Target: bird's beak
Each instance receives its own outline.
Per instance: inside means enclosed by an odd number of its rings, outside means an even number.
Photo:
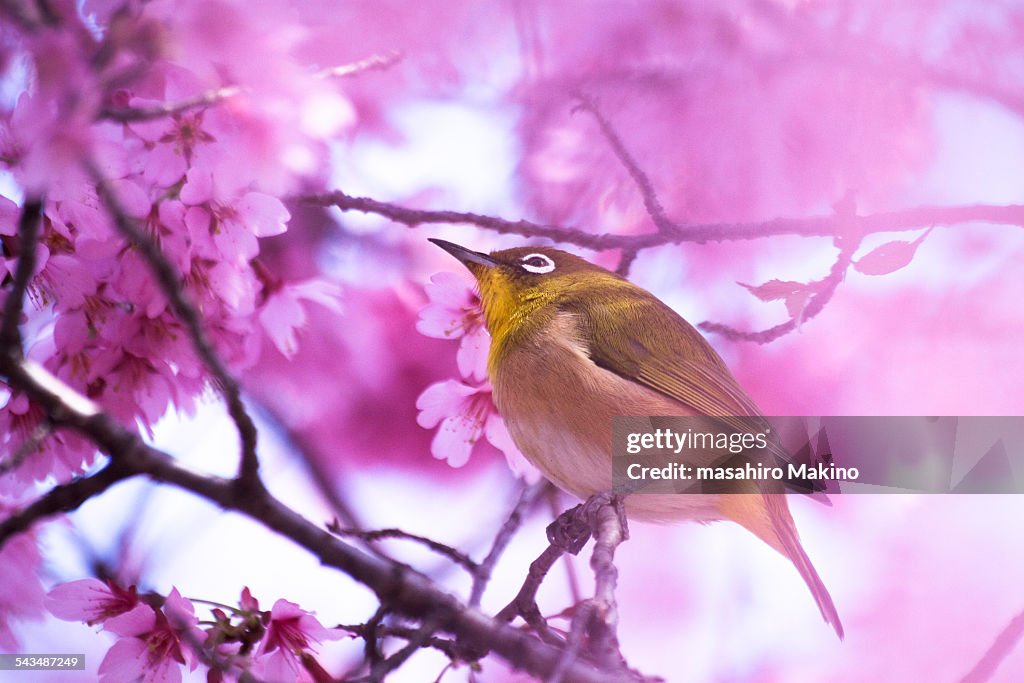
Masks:
[[[489,255],[482,253],[473,251],[459,245],[444,240],[432,238],[428,238],[429,241],[443,249],[461,262],[469,268],[471,272],[476,273],[476,267],[490,268],[499,264],[493,259]]]

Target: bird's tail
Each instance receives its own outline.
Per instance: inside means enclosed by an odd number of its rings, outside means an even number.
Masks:
[[[810,590],[826,622],[832,626],[840,639],[844,636],[843,626],[829,592],[803,549],[784,494],[752,494],[723,494],[720,505],[723,515],[746,528],[791,560]]]

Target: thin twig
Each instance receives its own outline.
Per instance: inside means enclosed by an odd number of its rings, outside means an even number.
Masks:
[[[395,637],[407,640],[412,639],[417,630],[409,627],[387,625],[370,628],[370,621],[366,624],[344,625],[337,626],[338,629],[344,630],[357,636],[368,640],[375,635],[379,637]],[[461,659],[462,653],[455,642],[449,639],[433,636],[422,642],[422,646],[438,650],[453,660]]]
[[[816,293],[811,296],[800,315],[770,328],[755,332],[742,331],[725,324],[707,321],[699,323],[697,327],[705,331],[721,334],[728,339],[736,341],[748,341],[765,344],[797,329],[802,323],[815,317],[821,312],[845,277],[858,243],[843,244],[829,273],[825,278],[810,284],[817,288]]]
[[[1001,664],[1024,636],[1024,611],[1011,620],[1011,621],[997,637],[991,646],[973,668],[961,679],[960,683],[987,683],[992,677]]]
[[[300,430],[291,428],[274,409],[265,404],[260,404],[260,416],[263,421],[272,423],[285,439],[309,470],[311,480],[329,505],[335,516],[349,529],[363,529],[364,526],[356,511],[338,488],[336,480],[345,481],[347,477],[334,475],[324,463],[326,459],[318,450],[315,444]],[[364,542],[362,547],[384,558],[390,558],[381,548],[372,543]],[[337,470],[337,462],[330,466]]]
[[[18,263],[14,275],[13,283],[4,303],[2,323],[0,323],[0,354],[19,358],[22,353],[19,325],[23,310],[25,296],[36,265],[36,249],[39,237],[39,229],[43,213],[41,197],[26,200],[20,216],[18,229],[19,241]]]
[[[623,248],[621,252],[619,263],[615,271],[618,274],[624,277],[628,276],[631,268],[638,255],[638,250],[634,248]]]
[[[394,50],[383,54],[376,55],[351,63],[321,70],[314,75],[314,79],[341,78],[348,78],[369,71],[387,69],[401,61],[405,57],[401,51]]]
[[[374,542],[386,539],[398,539],[411,541],[422,545],[432,551],[447,558],[456,564],[464,568],[470,573],[475,575],[478,565],[464,553],[452,547],[429,538],[411,533],[395,528],[372,530],[341,528],[336,520],[327,525],[328,530],[341,537],[356,538],[369,542]]]
[[[228,412],[240,436],[241,455],[237,478],[240,486],[254,485],[258,477],[257,430],[242,401],[240,386],[224,364],[202,327],[200,316],[196,308],[189,300],[181,285],[181,278],[154,240],[127,214],[109,183],[93,161],[86,163],[86,169],[96,184],[98,194],[122,234],[147,262],[163,294],[186,330],[195,351],[213,377],[227,404]]]
[[[553,565],[564,553],[563,549],[553,544],[549,544],[547,548],[531,563],[525,580],[520,590],[510,603],[497,613],[495,620],[503,622],[511,622],[519,615],[538,633],[542,640],[551,644],[562,645],[564,641],[552,632],[541,614],[536,602],[536,594]]]
[[[569,554],[565,553],[562,558],[563,560],[562,564],[565,570],[565,576],[569,591],[569,596],[571,600],[571,604],[579,604],[582,600],[582,593],[573,557]],[[548,491],[547,500],[552,517],[556,517],[562,513],[560,498],[560,491],[556,488],[552,486]]]
[[[577,661],[582,650],[584,637],[588,626],[594,614],[595,609],[593,601],[588,600],[577,606],[570,628],[565,647],[560,658],[558,665],[548,677],[544,683],[562,683],[567,670],[571,665]]]
[[[499,558],[521,525],[526,512],[550,485],[547,481],[543,481],[531,486],[523,486],[518,499],[511,512],[495,537],[487,556],[477,565],[475,570],[468,604],[472,607],[479,606],[484,592]]]
[[[0,462],[0,476],[17,469],[27,457],[34,453],[44,441],[53,431],[53,425],[48,419],[43,418],[35,427],[26,439],[19,446],[17,450],[11,457],[4,461]]]
[[[578,92],[573,95],[580,102],[574,110],[582,110],[591,114],[617,157],[629,173],[640,192],[648,214],[661,234],[669,235],[679,230],[680,226],[668,218],[649,178],[625,147],[625,145],[612,125],[600,110],[595,99],[584,93]]]
[[[0,522],[0,547],[11,537],[29,529],[36,523],[60,513],[67,513],[76,509],[86,501],[98,495],[122,480],[133,477],[136,473],[111,461],[100,471],[90,476],[78,478],[66,484],[57,485],[25,507],[18,510]]]
[[[593,598],[582,602],[575,609],[566,646],[558,666],[547,679],[547,683],[561,683],[565,672],[581,655],[585,634],[588,638],[587,653],[602,670],[629,676],[629,669],[619,647],[617,636],[618,614],[615,592],[618,574],[614,561],[615,550],[629,536],[622,498],[598,494],[576,509],[576,515],[588,520],[595,543],[590,563],[595,577],[595,589]]]
[[[248,91],[247,87],[232,85],[209,90],[192,97],[173,102],[160,103],[154,105],[112,108],[108,107],[100,109],[98,118],[122,123],[149,120],[178,115],[190,110],[214,105]],[[385,69],[399,62],[403,56],[401,52],[393,51],[382,55],[375,55],[353,63],[327,68],[312,75],[313,79],[345,78],[354,76],[367,71]]]
[[[369,669],[376,665],[383,657],[379,647],[379,641],[382,624],[389,612],[385,605],[381,605],[370,619],[366,622],[363,636],[364,638],[364,662]]]
[[[408,634],[407,644],[395,653],[376,664],[365,678],[360,680],[366,683],[380,683],[385,680],[388,674],[396,670],[410,658],[413,654],[427,645],[436,629],[436,624],[428,618],[419,628]]]
[[[614,557],[617,547],[628,538],[628,530],[623,503],[620,498],[614,498],[611,502],[599,508],[596,513],[594,534],[595,544],[590,563],[595,577],[594,610],[588,630],[591,641],[591,651],[598,664],[608,670],[627,670],[626,664],[619,649],[617,634],[618,614],[615,592],[618,576],[618,570],[614,563]]]
[[[240,86],[227,86],[202,92],[198,95],[175,102],[170,102],[140,107],[102,108],[98,113],[98,118],[123,123],[149,120],[177,115],[193,109],[209,106],[238,95],[246,90]]]

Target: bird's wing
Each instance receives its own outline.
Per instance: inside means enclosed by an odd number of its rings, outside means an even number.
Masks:
[[[636,290],[646,296],[634,296],[625,301],[617,298],[603,304],[592,300],[585,306],[566,305],[562,309],[576,316],[582,340],[595,364],[624,378],[644,385],[681,403],[693,412],[710,416],[760,416],[758,408],[739,386],[717,353],[697,331],[670,308],[643,290]]]
[[[620,297],[609,297],[603,305],[597,297],[590,299],[586,306],[567,304],[562,309],[576,316],[580,336],[595,364],[624,378],[641,384],[679,402],[692,412],[718,418],[729,427],[742,431],[749,429],[749,417],[761,418],[762,413],[737,383],[719,356],[697,331],[667,306],[643,290],[639,290],[626,302]],[[725,495],[720,498],[723,514],[749,529],[792,561],[809,587],[825,619],[842,639],[843,628],[833,601],[802,547],[784,497],[770,494],[782,491],[763,491],[764,495]],[[791,461],[792,457],[776,438],[770,438],[768,452],[779,461]],[[803,491],[817,490],[815,483],[796,483],[786,481],[788,485]]]
[[[738,384],[715,350],[696,330],[673,310],[649,293],[638,288],[635,295],[624,301],[621,297],[608,297],[608,304],[592,299],[584,306],[568,304],[562,307],[564,311],[575,315],[581,340],[595,364],[626,379],[641,384],[682,404],[681,415],[690,413],[716,418],[723,428],[740,432],[768,429],[769,424],[757,406]],[[794,457],[781,442],[775,430],[771,430],[764,466],[774,466],[795,461]],[[820,483],[787,479],[783,480],[787,487],[804,493],[821,490]]]

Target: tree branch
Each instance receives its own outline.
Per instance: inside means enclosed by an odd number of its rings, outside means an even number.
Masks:
[[[104,176],[94,162],[90,161],[86,164],[86,169],[96,184],[98,194],[123,236],[145,259],[169,304],[185,328],[195,351],[213,377],[227,404],[229,414],[239,434],[241,445],[241,455],[238,473],[239,483],[257,485],[259,463],[256,451],[257,445],[257,430],[241,399],[241,389],[222,361],[202,328],[199,314],[181,287],[181,279],[154,241],[126,212]]]
[[[332,206],[341,210],[375,214],[409,227],[431,224],[467,224],[501,234],[514,234],[529,238],[537,237],[599,251],[610,249],[640,250],[663,245],[690,242],[749,240],[784,235],[835,238],[838,234],[835,214],[796,218],[779,218],[753,222],[683,224],[669,234],[655,233],[635,234],[589,233],[579,229],[522,220],[514,221],[469,212],[413,209],[367,197],[354,197],[337,190],[329,193],[301,195],[296,199],[321,206]],[[924,206],[854,217],[854,222],[861,234],[911,231],[933,226],[949,226],[973,222],[979,222],[1020,227],[1024,226],[1024,204],[1000,205],[977,204],[960,206]]]
[[[1011,620],[1011,621],[997,637],[986,653],[968,673],[961,679],[960,683],[987,683],[992,677],[1000,665],[1013,650],[1017,644],[1024,636],[1024,611]]]
[[[475,568],[469,601],[471,607],[479,607],[484,592],[499,558],[522,523],[524,515],[550,485],[546,480],[530,486],[524,487],[513,509],[495,537],[488,554]]]
[[[356,538],[371,543],[385,539],[400,539],[415,542],[463,567],[471,574],[475,576],[478,568],[476,563],[464,553],[452,547],[429,538],[407,532],[401,529],[394,528],[367,530],[344,528],[335,521],[327,525],[328,530],[340,537]]]
[[[623,142],[608,120],[599,109],[596,100],[583,93],[576,93],[575,96],[579,102],[573,111],[582,110],[591,114],[597,123],[602,134],[608,142],[616,156],[626,169],[639,189],[647,212],[661,234],[670,234],[677,231],[681,228],[667,217],[649,178],[625,147]]]
[[[98,495],[120,481],[133,477],[134,473],[118,466],[111,462],[94,475],[78,478],[67,484],[56,486],[24,508],[19,510],[0,522],[0,547],[8,539],[17,534],[28,530],[36,523],[60,513],[67,513],[76,509],[89,499]]]
[[[764,344],[768,343],[799,328],[804,321],[812,319],[822,311],[843,280],[852,262],[852,258],[860,241],[855,239],[854,243],[847,243],[841,247],[837,258],[826,277],[811,284],[818,288],[815,294],[811,296],[800,315],[770,328],[756,332],[745,332],[721,323],[706,321],[699,323],[697,327],[707,332],[718,333],[733,341],[748,341]]]
[[[145,444],[137,434],[128,430],[103,411],[78,409],[93,405],[85,398],[68,403],[51,387],[63,387],[62,382],[40,367],[28,371],[26,363],[0,356],[0,369],[10,378],[10,382],[39,404],[56,421],[83,433],[111,457],[111,465],[86,481],[101,482],[138,475],[179,487],[231,511],[235,511],[284,536],[317,557],[326,566],[337,568],[372,590],[391,611],[419,621],[432,620],[440,630],[453,634],[462,646],[477,651],[491,651],[538,677],[548,676],[558,664],[559,651],[464,604],[409,567],[365,553],[331,535],[277,500],[256,480],[255,485],[240,487],[238,481],[202,474],[178,464],[171,456]],[[572,679],[585,683],[613,683],[621,679],[578,661],[570,668]],[[18,524],[9,521],[0,536],[0,545],[22,527],[68,506],[49,503],[49,509],[33,515],[17,514]],[[71,499],[80,502],[89,483],[75,483],[64,486],[73,492]]]
[[[26,458],[33,454],[53,431],[53,427],[49,420],[44,417],[35,427],[25,440],[19,446],[15,453],[6,460],[0,461],[0,476],[1,476],[18,468]]]
[[[19,325],[23,309],[25,295],[36,266],[36,249],[39,237],[39,229],[43,212],[41,198],[31,198],[26,201],[21,213],[18,230],[19,240],[18,262],[14,275],[13,284],[4,302],[2,322],[0,322],[0,354],[13,357],[20,357],[22,353]]]
[[[239,86],[227,86],[202,92],[198,95],[175,102],[170,102],[142,107],[113,108],[105,107],[98,112],[98,118],[123,123],[149,120],[177,115],[198,108],[212,105],[236,96],[246,90]]]
[[[98,118],[123,123],[156,119],[180,114],[193,109],[211,106],[246,92],[248,88],[241,86],[226,86],[209,90],[193,97],[173,102],[167,102],[149,106],[133,107],[104,108],[99,111]],[[348,64],[328,68],[314,74],[313,78],[319,80],[334,78],[347,78],[372,70],[383,70],[401,61],[403,54],[397,50],[381,55],[373,55],[365,59]]]

